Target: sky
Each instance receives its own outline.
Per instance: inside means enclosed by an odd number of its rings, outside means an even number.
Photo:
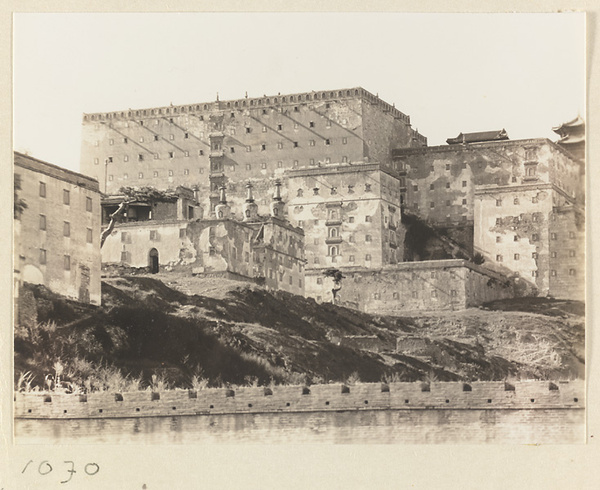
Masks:
[[[511,139],[542,137],[557,139],[551,128],[585,113],[585,20],[582,14],[407,14],[379,13],[225,13],[99,14],[15,14],[13,71],[14,149],[78,172],[79,166],[82,113],[123,110],[213,101],[218,93],[221,100],[249,97],[362,86],[410,116],[413,127],[428,138],[429,146],[439,145],[461,133],[505,128]]]

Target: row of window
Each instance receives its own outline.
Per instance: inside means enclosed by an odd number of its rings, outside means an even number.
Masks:
[[[448,207],[453,205],[452,201],[450,200],[446,200],[444,205]],[[432,201],[430,203],[430,208],[432,209],[436,207],[436,202]],[[413,203],[413,209],[418,210],[419,208],[419,204],[417,203]],[[462,201],[461,205],[467,205],[467,199],[462,199]]]
[[[339,248],[336,246],[330,246],[328,250],[328,257],[331,257],[332,261],[336,263],[338,257],[340,257]],[[354,263],[356,259],[355,255],[348,255],[348,262]],[[372,260],[371,254],[366,254],[364,259],[367,263]],[[313,264],[320,264],[320,257],[314,257]]]
[[[39,229],[42,231],[47,231],[47,217],[43,214],[39,214]],[[63,221],[63,237],[71,237],[71,229],[70,222],[66,221]],[[87,243],[92,243],[93,239],[93,230],[87,227],[86,238]]]
[[[297,226],[302,228],[306,225],[304,220],[299,220]],[[370,223],[372,222],[372,216],[367,215],[366,217],[365,215],[365,222]],[[353,216],[349,216],[348,218],[348,222],[350,223],[354,223],[355,221],[355,217]],[[319,224],[321,220],[317,219],[315,219],[311,221],[315,226]],[[333,220],[337,219],[337,215],[333,216],[334,215],[330,215],[329,220]]]
[[[47,196],[47,186],[45,182],[39,181],[39,197],[46,198]],[[63,204],[70,205],[70,191],[66,189],[63,189]],[[93,208],[93,203],[91,197],[86,197],[86,211],[91,212]]]
[[[64,255],[63,258],[63,267],[65,271],[70,271],[71,269],[71,259],[70,255]],[[47,250],[45,249],[40,249],[39,260],[40,265],[46,265],[47,263]]]

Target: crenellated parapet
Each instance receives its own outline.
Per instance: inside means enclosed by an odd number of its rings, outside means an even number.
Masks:
[[[261,97],[236,99],[220,101],[205,102],[183,105],[173,105],[141,109],[83,114],[83,121],[109,121],[115,119],[127,120],[171,116],[175,115],[238,110],[271,106],[294,106],[299,104],[330,100],[345,99],[355,99],[359,98],[378,107],[385,112],[389,112],[392,116],[410,125],[410,117],[395,108],[395,105],[387,103],[376,95],[360,87],[353,88],[319,91],[304,92],[292,94],[269,96],[265,95]],[[424,137],[414,131],[420,138]]]
[[[585,409],[585,389],[583,380],[570,381],[464,382],[363,383],[352,385],[332,384],[305,386],[284,386],[205,389],[194,391],[177,390],[158,392],[143,391],[124,393],[61,394],[57,393],[15,393],[15,417],[19,419],[56,419],[91,418],[154,417],[182,415],[209,415],[247,413],[278,413],[371,410],[458,410],[480,410]]]

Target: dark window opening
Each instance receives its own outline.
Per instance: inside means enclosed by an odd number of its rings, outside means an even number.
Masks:
[[[156,401],[160,400],[160,393],[154,392],[152,392],[151,395],[151,401]]]
[[[421,386],[421,391],[424,392],[430,392],[430,384],[428,383],[422,383]]]
[[[228,397],[235,397],[235,391],[230,389],[226,391],[225,396]]]
[[[463,384],[463,390],[464,392],[468,392],[472,391],[472,387],[468,384]]]
[[[347,386],[343,385],[341,388],[341,393],[344,394],[349,394],[350,392],[350,388]]]
[[[302,390],[302,395],[309,395],[310,393],[310,389],[308,387],[304,387]]]
[[[114,396],[115,398],[115,402],[121,402],[123,401],[123,397],[122,394],[118,393],[117,392]]]
[[[388,393],[390,392],[390,388],[389,385],[385,384],[382,384],[381,387],[381,392],[388,392]]]
[[[81,395],[79,395],[79,402],[82,403],[86,403],[87,401],[87,395],[83,394]]]

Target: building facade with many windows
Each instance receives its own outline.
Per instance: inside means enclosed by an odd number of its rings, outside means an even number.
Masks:
[[[100,282],[101,259],[100,254],[100,195],[98,182],[92,178],[16,152],[13,156],[16,194],[24,204],[23,209],[15,215],[15,262],[14,266],[20,282],[42,284],[57,293],[82,302],[100,304],[101,299]]]

